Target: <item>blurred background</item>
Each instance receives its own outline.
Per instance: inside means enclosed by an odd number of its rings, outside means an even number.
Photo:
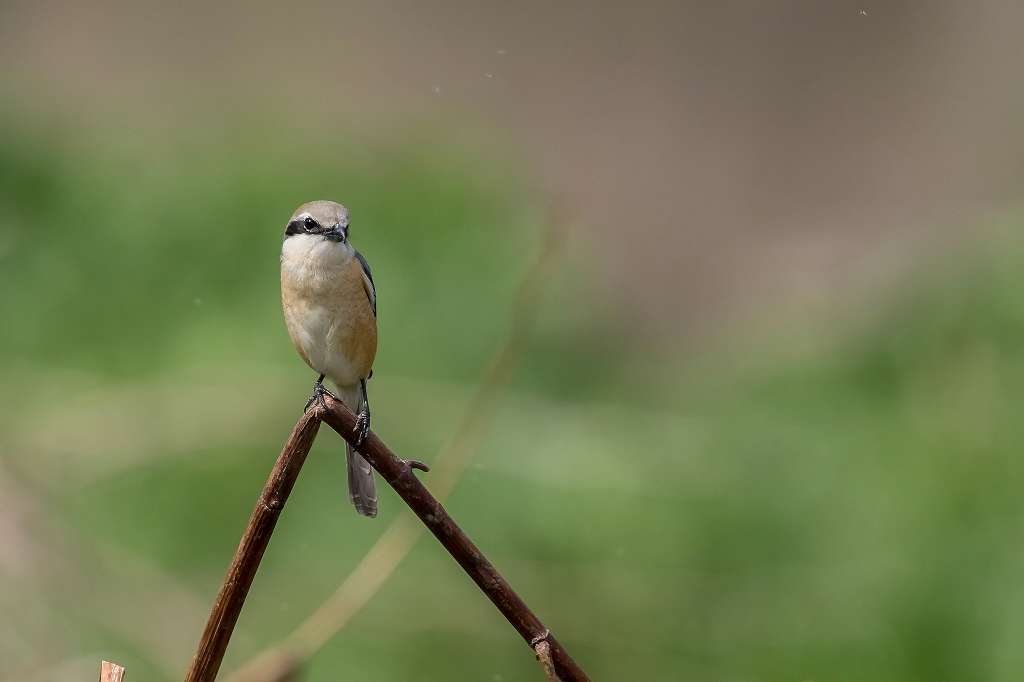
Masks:
[[[278,254],[285,220],[300,202],[330,197],[350,206],[354,241],[375,269],[382,338],[371,389],[375,429],[400,455],[432,461],[452,436],[492,358],[509,336],[515,292],[542,244],[554,199],[565,234],[534,304],[537,318],[446,506],[596,680],[1019,680],[1024,672],[1024,519],[1017,405],[1024,390],[1024,290],[1021,286],[1022,6],[1013,2],[820,2],[476,3],[56,3],[7,0],[0,6],[0,569],[0,651],[9,680],[90,680],[101,657],[127,665],[129,680],[180,680],[261,485],[315,378],[290,346],[279,311]],[[531,680],[541,675],[523,642],[433,540],[423,539],[357,616],[304,667],[306,680]],[[223,667],[226,674],[287,634],[329,596],[405,506],[385,488],[378,520],[359,518],[346,501],[342,442],[323,428],[253,586]]]

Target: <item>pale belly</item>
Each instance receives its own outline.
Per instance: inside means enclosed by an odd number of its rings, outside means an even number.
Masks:
[[[285,314],[286,322],[292,340],[301,356],[314,371],[324,374],[338,386],[348,386],[356,383],[367,375],[365,369],[358,366],[345,332],[352,324],[338,311],[315,305],[301,306],[303,310]]]

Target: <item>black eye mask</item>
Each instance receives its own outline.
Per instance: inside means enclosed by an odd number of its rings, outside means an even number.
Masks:
[[[344,225],[338,224],[332,227],[328,228],[323,227],[314,219],[309,216],[302,220],[294,220],[288,223],[285,234],[287,236],[298,234],[323,235],[332,241],[345,242],[347,239],[349,229],[348,225]]]

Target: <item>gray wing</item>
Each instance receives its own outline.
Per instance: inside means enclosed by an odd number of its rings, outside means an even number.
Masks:
[[[354,250],[354,254],[360,265],[369,285],[368,290],[373,293],[368,295],[374,315],[377,316],[377,308],[375,286],[373,281],[371,269],[366,259],[356,250]]]

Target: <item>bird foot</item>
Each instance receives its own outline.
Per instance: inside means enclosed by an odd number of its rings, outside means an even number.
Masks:
[[[339,400],[337,396],[324,386],[322,382],[317,382],[314,386],[313,391],[304,408],[304,412],[306,411],[315,403],[324,410],[327,410],[324,396],[329,396],[335,400]]]
[[[359,412],[357,416],[355,426],[353,430],[357,435],[357,448],[362,445],[369,433],[370,429],[370,415],[368,411],[364,409]]]

